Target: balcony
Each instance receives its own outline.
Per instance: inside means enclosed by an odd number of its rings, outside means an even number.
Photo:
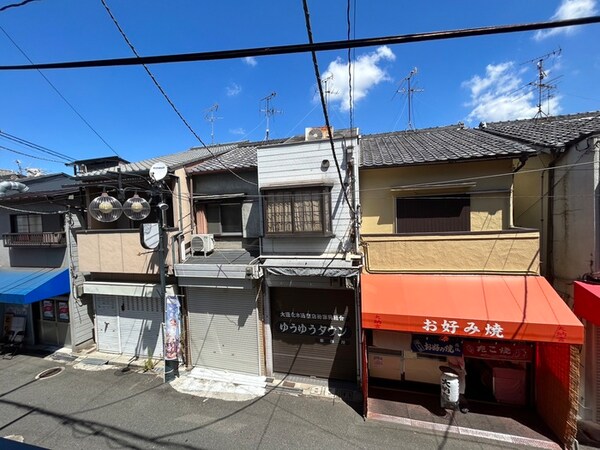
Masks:
[[[370,273],[445,273],[478,274],[492,273],[513,274],[539,274],[539,231],[530,229],[511,229],[494,232],[442,233],[431,234],[387,235],[378,234],[362,235],[362,245],[365,256],[365,269]]]
[[[159,274],[158,249],[150,250],[143,247],[140,242],[140,232],[136,229],[84,230],[77,233],[79,260],[79,268],[80,272],[103,273],[154,274]],[[165,242],[165,261],[167,268],[167,273],[172,273],[171,237],[176,232],[167,232]]]
[[[66,233],[58,231],[59,232],[47,232],[25,233],[7,233],[2,235],[4,247],[26,247],[30,248],[51,247],[66,247]]]

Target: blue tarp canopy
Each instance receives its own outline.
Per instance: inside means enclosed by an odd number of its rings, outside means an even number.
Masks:
[[[0,302],[5,303],[28,304],[45,299],[70,293],[69,268],[63,268],[55,269],[47,268],[0,268]]]

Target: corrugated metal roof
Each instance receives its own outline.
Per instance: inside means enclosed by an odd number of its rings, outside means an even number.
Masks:
[[[360,142],[361,158],[361,167],[374,167],[397,166],[443,162],[472,160],[519,156],[524,153],[535,153],[534,149],[530,146],[475,129],[469,129],[458,125],[412,131],[406,131],[364,136]]]
[[[206,256],[201,255],[199,256],[192,256],[185,260],[184,264],[188,265],[198,264],[202,265],[207,264],[248,264],[254,260],[255,256],[251,255],[246,249],[232,249],[230,250],[216,250],[212,253]]]
[[[204,147],[195,147],[182,152],[155,157],[132,163],[119,165],[104,169],[89,172],[78,175],[78,178],[84,179],[109,175],[116,174],[120,171],[122,174],[145,172],[149,170],[155,162],[163,162],[172,170],[224,153],[236,147],[239,144],[223,144]]]
[[[561,149],[590,135],[600,133],[600,111],[595,111],[570,115],[566,115],[533,119],[486,123],[480,124],[480,129],[489,133],[518,140],[535,145]]]

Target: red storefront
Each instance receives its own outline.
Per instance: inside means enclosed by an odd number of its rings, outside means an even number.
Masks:
[[[571,443],[575,437],[579,378],[579,345],[583,343],[584,327],[546,280],[539,276],[370,274],[364,273],[361,280],[362,298],[362,324],[364,335],[363,357],[365,362],[364,384],[365,404],[368,410],[369,381],[384,379],[390,384],[434,385],[439,382],[440,373],[438,369],[448,357],[458,355],[471,365],[467,371],[467,388],[470,380],[489,378],[492,401],[532,407],[564,443]]]

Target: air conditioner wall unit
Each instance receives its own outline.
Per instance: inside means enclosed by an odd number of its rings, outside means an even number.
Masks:
[[[215,246],[214,234],[196,234],[191,236],[191,251],[192,255],[199,253],[204,253],[205,255],[213,251]]]
[[[325,126],[321,127],[311,127],[305,129],[305,141],[314,141],[318,140],[329,139],[330,135],[328,128]],[[333,134],[333,127],[329,127],[332,134]]]

